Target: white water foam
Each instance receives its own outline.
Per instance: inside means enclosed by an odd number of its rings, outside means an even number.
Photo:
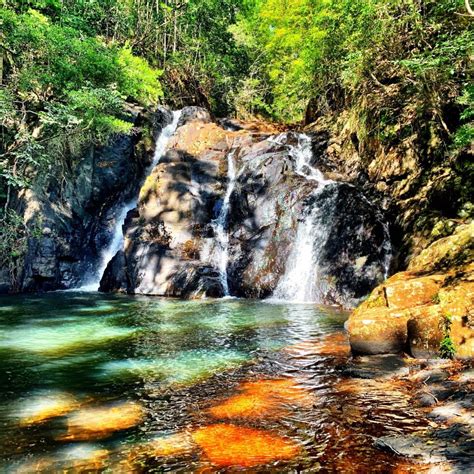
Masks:
[[[73,290],[76,291],[84,291],[89,292],[94,291],[98,291],[102,277],[109,263],[112,259],[123,246],[124,241],[123,228],[128,212],[136,207],[138,202],[138,195],[135,199],[125,204],[120,210],[116,219],[112,239],[109,245],[101,253],[100,265],[89,282]],[[154,155],[152,162],[145,172],[145,179],[151,173],[162,157],[166,152],[169,141],[176,131],[181,115],[181,111],[173,111],[173,121],[166,126],[158,137],[156,142]]]
[[[324,291],[324,282],[318,276],[318,256],[327,239],[328,229],[322,222],[320,214],[321,210],[317,205],[307,210],[302,220],[298,225],[295,241],[289,256],[285,272],[281,278],[270,300],[270,301],[301,302],[299,303],[319,302]],[[312,156],[311,138],[304,134],[299,134],[297,146],[290,145],[290,154],[295,160],[295,173],[314,183],[318,186],[312,193],[312,197],[318,196],[327,186],[336,183],[331,180],[325,179],[321,171],[311,165]],[[276,137],[275,141],[281,144],[286,137],[285,134]]]

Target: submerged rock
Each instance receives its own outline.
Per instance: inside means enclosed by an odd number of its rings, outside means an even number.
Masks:
[[[300,447],[292,441],[269,432],[230,424],[217,424],[202,427],[192,433],[193,441],[199,445],[208,460],[214,465],[221,468],[233,466],[248,468],[281,460],[293,459],[300,451]]]
[[[56,417],[63,416],[70,412],[79,408],[80,404],[79,400],[70,394],[62,392],[49,392],[45,391],[39,393],[35,396],[26,399],[21,402],[18,407],[18,411],[14,416],[19,419],[20,426],[28,426],[42,423]]]
[[[106,438],[117,431],[128,429],[139,424],[144,419],[144,411],[140,404],[132,402],[124,402],[109,406],[85,408],[78,411],[67,417],[67,433],[60,437],[61,440],[85,440]]]
[[[299,407],[311,406],[314,400],[310,393],[301,387],[293,379],[277,379],[273,380],[259,380],[242,384],[238,388],[239,393],[222,401],[221,403],[211,407],[208,411],[210,415],[215,418],[222,419],[242,418],[243,419],[256,419],[278,417],[284,415],[287,411],[287,404],[291,404]]]

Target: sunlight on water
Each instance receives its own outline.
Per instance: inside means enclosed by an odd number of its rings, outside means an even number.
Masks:
[[[63,415],[77,409],[80,405],[79,401],[75,397],[68,393],[52,390],[54,391],[38,391],[32,396],[18,403],[14,408],[13,417],[18,419],[20,425],[25,426],[44,422],[49,419]]]
[[[236,351],[228,350],[217,350],[213,351],[203,350],[193,350],[179,353],[172,357],[149,360],[131,359],[110,362],[102,365],[102,374],[108,377],[117,377],[121,379],[125,377],[145,378],[150,377],[157,378],[168,383],[189,384],[210,376],[214,373],[235,367],[245,362],[248,358],[243,354]]]
[[[48,354],[53,354],[67,351],[83,345],[91,345],[104,343],[112,339],[128,337],[134,333],[134,329],[109,326],[104,321],[98,320],[93,320],[74,324],[62,325],[58,325],[51,327],[33,327],[0,331],[0,349],[10,349],[29,352]]]
[[[104,313],[109,313],[115,311],[116,309],[114,306],[106,304],[102,305],[96,306],[90,308],[86,307],[76,309],[76,311],[84,313],[91,313],[95,314]]]
[[[0,307],[12,309],[0,314],[0,472],[210,472],[230,468],[253,472],[311,470],[329,459],[337,473],[349,467],[355,472],[366,472],[373,456],[391,473],[395,465],[389,455],[378,454],[360,433],[390,425],[395,430],[419,426],[419,421],[413,412],[406,421],[393,418],[394,404],[401,404],[406,412],[409,395],[390,384],[351,380],[337,375],[337,367],[349,356],[347,338],[343,331],[344,314],[334,309],[307,304],[293,305],[233,299],[194,301],[67,292],[41,296],[0,298]],[[367,399],[382,410],[364,414]],[[372,391],[368,399],[367,387]]]

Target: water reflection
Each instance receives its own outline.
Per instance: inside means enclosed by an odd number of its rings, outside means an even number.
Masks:
[[[392,420],[392,432],[421,424],[413,412],[411,422],[400,422],[393,416],[399,408],[389,408],[389,403],[400,404],[405,410],[408,403],[403,391],[391,390],[388,404],[378,403],[390,388],[373,384],[369,398],[364,393],[364,381],[341,377],[339,366],[349,357],[348,346],[342,327],[345,315],[335,310],[308,305],[288,305],[239,300],[182,301],[153,298],[64,293],[40,297],[0,298],[0,306],[10,308],[0,313],[0,362],[5,369],[0,375],[0,449],[3,459],[0,469],[14,472],[97,471],[108,469],[112,472],[184,471],[268,468],[288,470],[299,468],[318,470],[321,463],[345,469],[352,461],[362,473],[372,455],[387,469],[397,465],[392,456],[378,453],[366,442],[375,429]],[[375,412],[367,412],[368,402],[377,408]]]

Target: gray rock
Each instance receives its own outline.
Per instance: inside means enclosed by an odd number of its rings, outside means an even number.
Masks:
[[[54,176],[37,183],[34,188],[25,193],[18,207],[27,215],[27,224],[33,231],[28,243],[27,253],[24,262],[24,270],[19,283],[19,290],[29,292],[72,288],[82,285],[98,266],[101,252],[110,242],[116,220],[123,203],[128,201],[137,194],[141,184],[144,172],[151,159],[152,150],[147,153],[136,147],[140,140],[140,126],[146,119],[136,111],[132,111],[128,118],[137,128],[137,133],[130,135],[119,134],[113,138],[109,144],[101,147],[90,146],[62,182],[56,180]],[[170,112],[161,108],[156,114],[153,126],[160,127],[169,120]],[[0,291],[7,291],[8,285],[0,285]],[[36,231],[38,227],[42,229],[40,233]]]
[[[182,126],[189,122],[194,121],[198,121],[208,123],[212,121],[209,111],[204,108],[196,106],[189,106],[183,108],[181,112],[181,116],[177,126]]]

